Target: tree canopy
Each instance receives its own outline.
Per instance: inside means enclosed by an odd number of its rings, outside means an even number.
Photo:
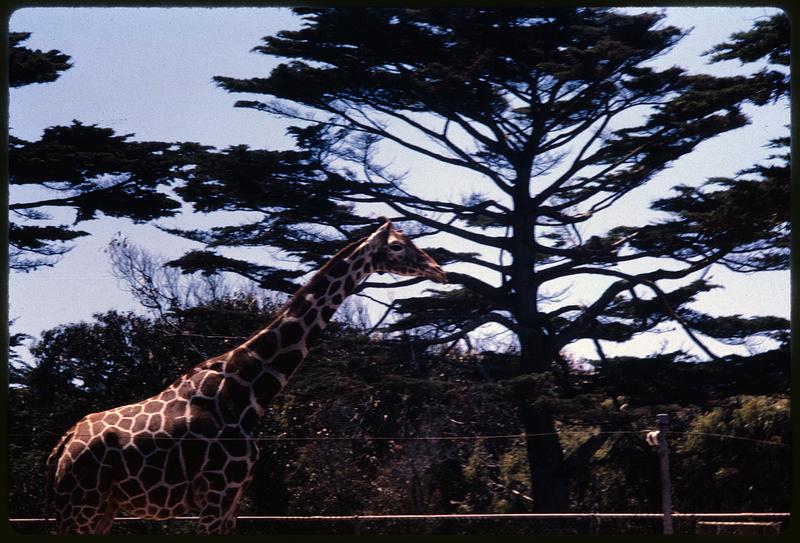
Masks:
[[[137,223],[175,215],[181,207],[180,202],[159,188],[171,184],[184,156],[195,148],[191,144],[173,145],[168,143],[131,141],[132,134],[116,135],[113,130],[74,121],[72,125],[46,128],[40,140],[32,142],[11,136],[9,154],[10,184],[41,188],[44,195],[41,199],[13,202],[8,206],[14,218],[10,226],[11,269],[27,271],[55,263],[55,258],[69,250],[67,242],[88,234],[76,228],[79,223],[95,219],[100,215],[129,218]],[[65,208],[75,213],[72,225],[41,225],[36,223],[52,218],[43,210]]]
[[[239,163],[249,170],[262,152],[236,148],[218,157],[238,156],[237,169],[190,172],[181,195],[197,209],[258,210],[264,221],[180,233],[215,248],[266,243],[314,265],[362,228],[370,204],[388,206],[416,237],[440,232],[481,247],[480,252],[453,252],[442,246],[429,249],[442,262],[472,265],[476,273],[449,272],[451,288],[397,301],[391,306],[406,317],[391,324],[393,330],[414,330],[430,341],[457,339],[490,321],[511,330],[519,341],[519,374],[565,373],[562,349],[581,339],[593,340],[602,361],[601,341],[622,343],[669,322],[676,323],[708,358],[718,358],[702,337],[733,343],[753,334],[784,338],[789,322],[775,317],[711,316],[690,307],[701,294],[718,287],[699,274],[716,264],[740,272],[786,269],[788,262],[788,164],[758,166],[732,178],[674,180],[672,193],[654,199],[651,208],[662,213],[648,225],[622,224],[588,237],[595,219],[622,206],[621,200],[709,139],[746,125],[745,104],[764,105],[782,96],[786,77],[779,69],[728,77],[691,73],[677,66],[658,68],[652,61],[670,50],[686,32],[664,24],[660,13],[630,14],[607,8],[414,9],[296,8],[306,23],[302,29],[265,37],[255,51],[286,60],[267,76],[246,79],[218,76],[214,80],[227,91],[258,96],[235,104],[297,121],[291,130],[301,154],[283,154],[293,165],[268,161],[258,176],[242,177]],[[542,511],[566,508],[565,459],[558,444],[552,414],[538,407],[526,399],[522,417],[530,437],[527,443],[532,476]],[[478,192],[465,187],[451,200],[433,199],[383,163],[390,147],[451,168],[453,179],[469,174],[484,185]],[[173,263],[187,270],[232,271],[275,286],[263,274],[286,280],[288,273],[225,258],[213,252],[195,252]],[[606,288],[588,304],[555,303],[546,296],[552,284],[583,277],[604,278]],[[746,42],[773,28],[763,25],[715,49],[714,61],[726,60]],[[273,190],[291,190],[303,186],[310,198],[270,201]],[[264,179],[241,200],[242,179]],[[307,166],[303,181],[285,178],[285,171]],[[788,47],[788,42],[772,38],[761,49]],[[786,56],[771,55],[783,65]]]
[[[468,262],[500,275],[494,286],[466,274],[452,273],[450,279],[487,304],[481,320],[454,310],[446,322],[439,313],[427,321],[416,312],[410,326],[429,324],[451,331],[493,318],[505,325],[536,328],[535,319],[559,323],[550,333],[554,350],[604,327],[597,322],[609,316],[619,294],[634,286],[687,276],[716,262],[744,271],[785,268],[788,256],[785,233],[789,215],[784,183],[713,179],[703,186],[676,185],[674,195],[654,201],[653,208],[673,216],[645,227],[616,227],[604,235],[583,240],[573,232],[704,140],[747,123],[740,109],[747,100],[763,105],[772,95],[766,84],[775,80],[770,72],[725,78],[689,74],[678,68],[659,70],[639,65],[668,50],[684,33],[673,27],[659,27],[659,14],[630,16],[606,9],[546,10],[357,10],[308,8],[297,11],[308,21],[304,29],[265,38],[256,51],[289,59],[264,79],[215,78],[228,91],[269,95],[272,101],[239,101],[236,106],[263,110],[310,122],[292,129],[300,147],[322,159],[312,177],[306,179],[323,198],[294,204],[291,199],[253,206],[253,196],[288,187],[280,169],[269,168],[268,191],[251,187],[246,204],[223,198],[230,209],[258,209],[271,217],[256,225],[226,227],[191,236],[213,247],[267,242],[315,264],[350,229],[362,226],[348,202],[372,202],[388,205],[404,219],[511,255],[512,265],[495,264],[475,255],[437,251],[447,261]],[[388,140],[454,167],[470,169],[501,190],[497,199],[467,194],[463,202],[441,202],[418,196],[375,162],[377,144]],[[550,282],[584,273],[621,279],[585,311],[550,315],[537,307],[537,293]],[[220,192],[200,189],[214,186],[229,195],[240,189],[239,175],[205,171],[190,180],[181,195],[201,210],[222,209]],[[609,267],[657,257],[685,262],[683,270],[653,270],[631,277]],[[641,125],[608,130],[614,117],[638,107],[644,114]],[[643,330],[629,318],[627,325],[616,323],[608,335],[624,340]],[[694,292],[684,289],[677,308],[708,286],[696,281]],[[290,106],[293,102],[330,115],[311,123],[311,112]],[[338,201],[348,220],[324,212]],[[672,318],[669,309],[653,305],[662,318]],[[761,208],[748,205],[755,199],[769,203]],[[446,308],[455,296],[449,291],[443,303]],[[563,173],[546,175],[558,165]]]
[[[32,50],[22,45],[29,38],[31,34],[27,32],[9,32],[9,84],[12,88],[37,83],[54,82],[62,73],[72,67],[69,56],[57,50],[53,50],[46,52],[39,50]]]
[[[181,203],[161,190],[172,182],[174,176],[185,163],[185,159],[201,148],[197,145],[133,141],[133,134],[118,135],[111,129],[82,123],[76,120],[71,125],[47,127],[39,140],[28,141],[10,134],[8,155],[9,185],[36,188],[35,195],[22,201],[11,201],[9,208],[11,217],[9,230],[10,268],[17,271],[31,271],[43,266],[51,266],[71,248],[70,241],[88,235],[76,225],[96,218],[100,215],[129,218],[137,223],[175,215],[181,207]],[[10,86],[15,87],[55,81],[63,71],[70,68],[69,56],[55,50],[44,53],[23,47],[19,44],[29,38],[30,33],[10,33]],[[74,212],[73,224],[54,224],[50,212],[58,209],[68,209]]]

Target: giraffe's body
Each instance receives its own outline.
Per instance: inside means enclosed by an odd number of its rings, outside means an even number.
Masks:
[[[143,401],[92,414],[81,419],[61,439],[47,460],[55,496],[57,527],[60,533],[107,533],[118,510],[146,519],[166,519],[193,511],[199,511],[198,531],[205,533],[229,533],[234,529],[238,503],[250,480],[259,454],[252,433],[270,401],[281,391],[308,352],[309,345],[322,330],[340,304],[370,272],[386,272],[427,277],[444,283],[446,275],[428,255],[415,247],[409,238],[386,221],[373,235],[355,242],[336,255],[280,310],[274,321],[235,349],[197,365],[163,391]]]

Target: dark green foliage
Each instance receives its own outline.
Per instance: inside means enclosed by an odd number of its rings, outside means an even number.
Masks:
[[[403,299],[396,304],[399,312],[408,316],[391,325],[387,329],[392,331],[426,327],[434,327],[440,333],[451,333],[461,329],[483,316],[496,307],[474,292],[468,289],[460,289],[444,291],[429,289],[426,296]]]
[[[717,261],[737,271],[757,271],[786,269],[789,262],[789,161],[779,166],[757,166],[741,174],[760,174],[760,178],[742,178],[736,179],[718,178],[710,180],[701,187],[677,186],[673,189],[677,196],[657,200],[651,208],[673,214],[675,218],[664,223],[636,228],[619,228],[611,231],[610,236],[617,239],[629,236],[629,245],[644,253],[655,255],[668,255],[684,261],[698,258],[713,248],[724,253]]]
[[[739,59],[742,63],[753,62],[765,58],[771,63],[786,66],[790,65],[790,56],[787,46],[790,40],[790,22],[787,14],[782,13],[766,19],[756,20],[750,30],[735,33],[731,35],[731,41],[716,45],[707,54],[713,53],[712,61]]]
[[[193,161],[193,167],[182,170],[179,175],[183,182],[175,187],[176,193],[200,212],[227,211],[259,212],[261,219],[239,225],[214,227],[207,231],[172,229],[164,230],[205,244],[210,248],[236,246],[271,247],[310,264],[312,269],[320,266],[346,244],[370,231],[376,221],[354,215],[352,204],[336,201],[337,183],[326,178],[318,162],[309,151],[276,152],[250,149],[245,146],[237,146],[220,151],[207,150],[186,159]],[[310,270],[289,270],[256,264],[206,251],[194,251],[169,263],[187,273],[198,271],[209,274],[226,271],[238,274],[259,284],[262,288],[282,292],[293,292],[299,285],[291,281]]]
[[[236,105],[310,121],[310,115],[290,104],[301,104],[330,116],[289,129],[302,149],[318,162],[309,181],[331,202],[383,202],[407,219],[482,245],[507,251],[517,264],[504,266],[482,260],[478,253],[457,255],[439,247],[431,250],[446,262],[469,262],[499,273],[502,287],[495,287],[462,273],[450,273],[450,280],[464,289],[398,302],[395,307],[405,316],[392,329],[426,329],[445,336],[490,321],[532,330],[519,338],[523,346],[535,343],[534,334],[549,334],[547,355],[583,337],[621,342],[686,313],[682,324],[722,322],[682,309],[704,289],[695,284],[664,294],[652,287],[659,279],[679,279],[718,262],[738,271],[785,269],[788,256],[788,172],[771,167],[742,173],[761,173],[761,178],[713,179],[700,188],[678,184],[675,197],[657,199],[652,208],[667,212],[667,217],[644,227],[618,226],[605,235],[576,241],[569,228],[593,217],[705,140],[748,123],[740,108],[747,102],[764,104],[772,94],[767,88],[769,74],[726,77],[690,74],[677,66],[660,70],[641,64],[669,50],[685,33],[678,28],[661,25],[659,14],[628,15],[608,8],[423,9],[301,8],[295,11],[307,21],[303,29],[266,37],[254,51],[287,59],[266,78],[240,79],[218,76],[215,81],[228,91],[263,94],[267,101],[240,101]],[[456,204],[416,196],[376,160],[376,144],[387,140],[446,164],[479,172],[510,196],[511,205],[473,191]],[[337,224],[300,210],[278,229],[268,219],[258,224],[219,228],[209,233],[183,234],[212,246],[270,243],[309,261],[326,254],[330,240],[319,227]],[[550,319],[537,315],[538,299],[547,282],[578,274],[603,274],[622,278],[583,311],[555,311]],[[607,266],[654,257],[676,259],[687,265],[680,271],[655,270],[632,276],[605,271]],[[536,174],[565,161],[553,155],[566,150],[580,133],[597,145],[584,147],[560,176],[540,186]],[[609,131],[601,130],[615,115],[647,103],[641,124]],[[474,147],[458,143],[447,131],[451,125],[466,133]],[[425,147],[394,125],[412,129],[433,143]],[[237,202],[235,174],[228,179],[230,201]],[[257,199],[272,181],[267,179],[249,194]],[[702,331],[720,339],[726,332],[705,326]],[[311,227],[320,232],[311,244],[306,233]],[[333,166],[333,158],[362,170]],[[283,168],[265,159],[279,178]],[[301,182],[290,178],[285,187]],[[452,219],[432,218],[430,212]],[[236,269],[220,263],[219,270]],[[343,230],[353,222],[339,222]]]
[[[70,195],[36,204],[12,204],[11,209],[28,209],[32,207],[63,206],[76,208],[78,222],[94,219],[99,212],[116,217],[128,217],[139,223],[155,218],[174,215],[180,206],[178,202],[154,190],[158,185],[167,183],[173,173],[174,159],[172,145],[164,143],[128,141],[131,135],[116,136],[113,130],[74,122],[69,127],[52,127],[45,130],[41,139],[32,143],[13,137],[9,157],[10,181],[12,185],[48,185],[53,190]]]
[[[553,81],[597,81],[612,73],[635,65],[676,40],[681,33],[672,26],[653,33],[652,28],[659,16],[619,17],[606,10],[578,10],[514,9],[499,11],[487,9],[331,9],[305,8],[296,11],[310,23],[302,30],[264,38],[265,45],[255,48],[259,52],[294,59],[307,59],[321,64],[317,66],[308,62],[280,65],[267,80],[235,80],[219,77],[218,81],[230,90],[266,93],[313,105],[329,103],[339,95],[366,104],[422,111],[451,112],[459,108],[474,118],[490,115],[509,107],[496,90],[499,85],[528,85],[531,64]],[[646,31],[649,42],[634,42]],[[599,35],[609,35],[608,41],[598,42]],[[344,74],[359,75],[347,79]]]
[[[727,60],[738,60],[743,64],[766,59],[771,64],[788,67],[790,63],[790,21],[786,12],[768,18],[755,21],[751,30],[733,33],[730,37],[731,41],[716,45],[704,54],[711,55],[711,62],[717,62]],[[766,90],[775,100],[779,97],[788,95],[790,90],[790,76],[786,73],[774,70],[770,71],[763,70],[759,75],[766,84]]]
[[[13,334],[10,334],[8,340],[8,348],[9,362],[20,362],[19,354],[14,350],[18,347],[22,346],[23,342],[32,338],[29,334],[21,333],[17,333]],[[9,327],[13,326],[15,321],[13,319],[9,321]]]
[[[280,269],[268,266],[261,266],[240,260],[224,257],[216,253],[208,251],[192,251],[177,259],[171,261],[166,265],[179,268],[185,273],[191,273],[200,272],[206,275],[211,275],[223,272],[232,272],[245,277],[254,281],[262,288],[269,290],[287,293],[293,293],[300,286],[290,280],[303,275],[305,271],[297,270],[293,271]]]
[[[299,198],[315,197],[313,190],[313,177],[318,171],[307,153],[252,150],[245,146],[235,146],[218,153],[209,153],[202,156],[185,184],[177,192],[187,201],[192,202],[197,210],[205,212],[221,210],[243,209],[258,210],[273,207],[290,209]]]
[[[770,316],[757,316],[746,318],[736,315],[715,318],[707,315],[699,314],[695,312],[684,312],[683,317],[693,328],[709,336],[731,344],[743,344],[746,339],[761,336],[775,340],[785,346],[789,345],[789,334],[790,324],[787,319]]]
[[[11,226],[12,268],[26,271],[54,263],[53,257],[70,250],[66,242],[86,234],[73,226],[78,223],[95,219],[100,215],[129,218],[137,223],[175,215],[181,204],[158,188],[171,182],[181,161],[176,156],[188,156],[194,149],[192,145],[176,146],[164,143],[130,141],[131,135],[116,135],[113,130],[74,121],[72,125],[47,128],[39,141],[31,142],[11,136],[9,154],[10,184],[40,187],[45,197],[38,200],[10,203],[13,221]],[[66,208],[75,211],[74,225],[40,226],[24,223],[50,218],[42,212],[49,208]]]
[[[14,88],[36,83],[54,82],[62,73],[72,67],[69,56],[57,50],[53,50],[46,52],[39,50],[32,50],[21,45],[25,41],[32,35],[27,32],[9,32],[9,69],[8,74],[10,87]]]
[[[597,365],[597,376],[591,380],[588,389],[603,393],[612,398],[624,397],[629,409],[645,405],[667,405],[672,404],[681,406],[698,405],[707,406],[727,397],[741,394],[763,395],[775,393],[786,394],[790,389],[789,354],[788,349],[780,349],[748,357],[730,356],[720,360],[700,363],[685,359],[678,353],[667,353],[644,359],[630,358],[611,358]]]
[[[788,396],[773,394],[761,396],[736,396],[693,420],[684,439],[679,442],[678,456],[681,460],[680,471],[676,473],[676,494],[684,496],[685,507],[694,509],[700,507],[722,511],[738,510],[771,511],[790,509],[791,466],[790,413]],[[717,496],[715,503],[709,503],[709,493]]]
[[[101,214],[111,217],[126,217],[138,223],[175,215],[181,204],[158,189],[170,184],[174,175],[202,148],[192,144],[171,145],[167,143],[130,141],[131,135],[116,135],[113,130],[74,121],[71,126],[57,126],[46,128],[40,140],[31,142],[9,135],[8,168],[10,185],[25,185],[39,188],[37,196],[25,202],[14,201],[12,191],[10,235],[10,268],[19,271],[31,271],[43,266],[51,266],[71,248],[69,242],[87,233],[75,228],[78,223],[95,219]],[[9,33],[9,83],[11,87],[55,81],[63,71],[71,68],[70,57],[56,50],[46,52],[31,50],[19,45],[30,37],[30,33]],[[73,224],[30,224],[50,220],[47,209],[67,208],[75,213]]]
[[[347,323],[333,322],[285,391],[278,396],[259,425],[261,456],[254,480],[242,504],[241,515],[279,515],[492,512],[530,512],[532,494],[525,444],[517,418],[508,416],[519,408],[519,400],[536,399],[536,407],[554,414],[565,450],[566,466],[573,481],[570,505],[578,511],[651,511],[659,508],[657,454],[642,438],[657,412],[667,408],[672,414],[672,470],[676,481],[675,504],[680,511],[737,510],[739,502],[758,510],[784,510],[788,498],[786,449],[734,438],[738,437],[788,444],[788,410],[784,398],[789,389],[789,363],[786,351],[701,364],[682,362],[672,354],[645,360],[613,358],[591,372],[574,371],[566,381],[549,374],[508,377],[506,365],[494,361],[510,355],[416,352],[408,341],[371,339]],[[9,396],[12,417],[9,432],[11,517],[36,516],[43,510],[42,481],[44,459],[60,433],[87,412],[138,400],[157,392],[195,362],[226,350],[269,319],[270,305],[251,298],[234,298],[176,311],[178,325],[165,327],[164,321],[113,312],[96,316],[91,322],[62,326],[45,333],[35,348],[36,366],[17,372]],[[192,528],[176,522],[148,528],[159,533],[192,532]],[[115,533],[140,533],[145,525],[119,524]],[[749,488],[744,502],[736,501],[733,487]],[[692,481],[703,481],[703,493]],[[757,470],[741,469],[757,464]]]
[[[187,363],[185,355],[176,356],[175,349],[166,350],[162,342],[154,342],[153,337],[162,332],[147,318],[111,312],[96,316],[97,322],[63,326],[47,331],[31,350],[38,363],[36,367],[28,370],[22,383],[36,390],[44,404],[58,410],[60,416],[75,410],[87,413],[109,408],[113,402],[127,403],[135,399],[149,396],[167,385]]]
[[[12,224],[9,225],[9,244],[20,251],[30,252],[57,251],[57,249],[53,249],[53,245],[60,243],[69,241],[87,235],[87,232],[76,230],[70,230],[68,226],[43,226]],[[13,262],[11,267],[19,266],[19,262]]]

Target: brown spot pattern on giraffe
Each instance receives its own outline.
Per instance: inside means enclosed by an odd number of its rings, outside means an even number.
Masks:
[[[256,336],[252,341],[250,348],[258,353],[258,354],[262,359],[267,360],[273,356],[278,348],[278,340],[277,333],[273,330]]]
[[[302,362],[304,347],[314,340],[355,285],[373,270],[409,274],[418,270],[388,262],[381,249],[393,237],[405,242],[400,234],[394,235],[388,220],[371,236],[344,248],[304,286],[279,314],[293,319],[277,320],[233,351],[197,364],[162,392],[148,399],[83,417],[61,438],[48,459],[52,474],[57,526],[59,533],[107,533],[118,509],[143,518],[165,519],[194,510],[199,511],[198,531],[205,533],[230,533],[235,526],[237,505],[253,473],[259,450],[251,438],[260,414]],[[419,274],[432,272],[418,269]]]
[[[275,370],[287,376],[291,375],[296,370],[303,358],[302,352],[299,350],[292,350],[290,351],[281,353],[274,358],[270,365]]]
[[[263,372],[256,380],[253,385],[254,394],[262,408],[265,408],[268,403],[279,393],[282,387],[275,377],[271,373]]]

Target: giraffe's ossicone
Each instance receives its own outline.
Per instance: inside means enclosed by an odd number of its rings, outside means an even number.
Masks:
[[[275,319],[234,350],[198,364],[160,393],[142,401],[85,416],[61,437],[48,459],[48,480],[54,495],[56,525],[59,533],[107,533],[119,510],[144,519],[165,519],[195,511],[199,514],[198,532],[230,534],[235,526],[238,503],[252,476],[259,452],[253,436],[257,421],[265,412],[267,405],[285,385],[306,355],[311,341],[322,331],[339,305],[369,273],[385,272],[446,282],[445,273],[429,255],[416,247],[408,236],[386,220],[372,235],[352,243],[333,257],[280,309]]]

